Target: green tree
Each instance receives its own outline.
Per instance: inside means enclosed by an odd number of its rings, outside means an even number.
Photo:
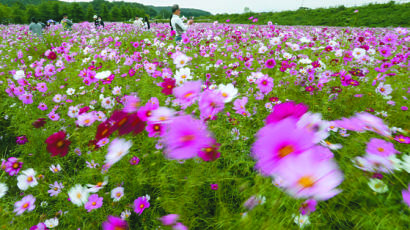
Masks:
[[[39,5],[39,9],[40,15],[39,20],[43,21],[44,23],[44,20],[48,20],[52,14],[52,11],[51,4],[44,2],[43,3]]]
[[[110,12],[108,8],[107,4],[103,4],[102,9],[101,15],[103,19],[103,20],[108,21],[112,21],[112,19],[110,15]]]
[[[85,20],[92,20],[94,15],[95,15],[95,12],[92,4],[89,4],[87,10],[87,19]]]
[[[126,5],[122,5],[121,8],[121,13],[120,17],[121,15],[121,20],[124,21],[124,20],[128,20],[130,16],[129,13],[129,12],[125,6]]]
[[[51,15],[51,19],[56,20],[58,20],[60,17],[60,3],[58,2],[54,2],[51,6],[52,11]]]
[[[77,3],[73,3],[71,6],[72,21],[73,19],[76,23],[77,22],[83,21],[85,16],[84,15],[83,10],[79,4]]]
[[[26,17],[25,20],[26,22],[30,22],[32,17],[38,18],[40,17],[40,13],[37,7],[33,5],[28,5],[26,8],[26,14],[25,12]]]
[[[110,13],[111,15],[111,21],[117,22],[122,20],[121,12],[119,8],[116,6],[114,7],[113,7]]]
[[[13,17],[13,22],[17,24],[23,24],[25,21],[24,16],[23,18],[24,11],[21,9],[17,7],[13,7],[12,13]]]

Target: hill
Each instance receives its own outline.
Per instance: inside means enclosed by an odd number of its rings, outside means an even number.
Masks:
[[[222,22],[224,22],[229,19],[231,24],[232,23],[248,24],[246,23],[266,24],[270,21],[282,25],[301,25],[324,26],[355,26],[378,27],[398,26],[405,27],[410,27],[410,3],[406,3],[398,4],[393,1],[385,4],[370,4],[358,7],[346,7],[342,6],[329,8],[310,9],[306,8],[301,8],[295,11],[272,12],[258,13],[230,14],[220,14],[200,18],[215,20]],[[257,18],[258,22],[253,22],[253,18]]]

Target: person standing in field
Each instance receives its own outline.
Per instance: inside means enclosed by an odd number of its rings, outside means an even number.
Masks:
[[[71,28],[73,24],[73,22],[72,21],[68,19],[68,15],[66,14],[64,14],[61,23],[65,31],[66,30],[71,30]]]
[[[139,28],[143,28],[144,24],[142,20],[142,18],[140,18],[137,16],[136,15],[135,20],[133,23],[135,25]]]
[[[97,20],[100,27],[104,28],[105,26],[101,16],[100,17],[99,15]]]
[[[42,37],[42,25],[38,23],[37,19],[33,17],[31,20],[31,22],[29,26],[29,29],[33,34],[39,36],[37,37]]]
[[[151,27],[150,24],[149,20],[147,16],[145,16],[144,21],[144,29],[149,30],[150,30]]]
[[[186,26],[182,21],[180,17],[181,11],[178,5],[176,4],[172,6],[172,14],[170,19],[170,23],[171,29],[172,30],[176,32],[176,39],[175,37],[176,42],[178,42],[182,40],[182,34],[185,33],[188,28],[188,26],[193,24],[193,20],[189,20]]]

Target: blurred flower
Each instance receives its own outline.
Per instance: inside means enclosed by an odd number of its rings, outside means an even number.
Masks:
[[[293,215],[294,219],[294,222],[301,228],[303,228],[309,225],[310,225],[309,216],[307,215]]]
[[[102,229],[105,230],[127,230],[129,229],[128,224],[127,222],[118,217],[112,216],[108,216],[108,217],[107,221],[103,222],[102,225]]]
[[[17,184],[18,188],[24,191],[25,190],[26,190],[30,187],[35,187],[38,183],[36,177],[35,178],[36,173],[32,167],[21,172],[19,176],[17,178],[18,183]]]
[[[54,184],[49,184],[50,190],[48,190],[48,192],[52,198],[52,196],[57,196],[60,192],[61,194],[62,188],[63,188],[65,187],[61,184],[63,183],[59,183],[56,181],[55,180]]]
[[[378,193],[384,193],[388,191],[388,187],[387,186],[382,180],[376,179],[370,179],[368,183],[369,187],[374,191]]]
[[[307,215],[305,214],[309,215],[310,213],[315,211],[316,209],[317,201],[312,199],[308,199],[310,200],[307,200],[303,203],[302,204],[299,210],[302,215]]]
[[[210,185],[212,190],[218,190],[218,184],[212,184]]]
[[[60,164],[56,164],[58,165],[51,165],[49,169],[50,169],[50,171],[54,172],[52,173],[56,173],[60,171],[61,171],[61,167]]]
[[[410,208],[410,185],[409,183],[408,188],[407,190],[402,190],[402,194],[403,200],[407,206],[409,206]]]
[[[50,219],[45,220],[44,224],[45,224],[47,228],[54,228],[58,226],[59,222],[58,218],[55,217]]]
[[[55,156],[60,155],[61,157],[65,156],[68,152],[71,141],[64,139],[66,138],[66,134],[64,131],[60,131],[58,132],[53,134],[47,138],[45,142],[47,145],[47,151],[51,153],[51,156]]]
[[[31,211],[35,209],[35,204],[36,198],[31,195],[28,195],[24,197],[23,196],[22,200],[16,202],[14,205],[15,208],[14,211],[17,214],[15,215],[20,215],[26,211],[30,212]]]
[[[69,190],[68,194],[70,201],[74,204],[78,206],[82,206],[84,204],[88,201],[89,193],[88,189],[85,187],[83,187],[79,184],[77,184]]]
[[[8,186],[4,183],[1,183],[0,181],[0,199],[6,194],[8,190]]]
[[[24,135],[22,136],[20,136],[16,137],[16,142],[18,145],[22,145],[28,142],[28,140],[26,136]]]
[[[127,154],[132,145],[132,142],[130,141],[126,141],[125,139],[121,139],[117,138],[112,141],[111,142],[108,148],[108,152],[106,156],[105,157],[105,163],[111,165],[111,166],[120,160]]]
[[[307,106],[301,103],[302,104],[296,104],[293,102],[286,102],[274,106],[273,111],[266,119],[266,123],[268,124],[278,122],[286,118],[290,117],[296,119],[300,118],[301,116],[307,112],[308,108]]]
[[[179,215],[177,214],[170,214],[165,216],[164,216],[158,219],[162,222],[163,225],[175,225],[177,220],[179,219]]]
[[[130,159],[130,164],[133,165],[137,165],[139,163],[140,159],[138,157],[134,156]]]
[[[18,159],[14,157],[10,157],[5,164],[5,172],[6,172],[11,176],[17,175],[22,167],[23,163],[23,162],[18,161]]]
[[[111,192],[111,198],[116,202],[118,201],[123,197],[124,193],[124,188],[122,187],[118,187],[114,188]]]

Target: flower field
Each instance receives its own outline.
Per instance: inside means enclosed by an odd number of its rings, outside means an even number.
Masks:
[[[131,24],[109,22],[102,31],[87,22],[74,25],[72,31],[65,31],[59,26],[46,30],[42,38],[31,36],[26,25],[0,26],[1,37],[0,50],[0,229],[267,229],[408,229],[410,225],[410,204],[409,105],[410,35],[405,28],[373,29],[369,28],[292,27],[268,25],[238,25],[221,23],[197,24],[190,28],[180,44],[176,44],[167,24],[152,25],[151,31],[144,31]]]

